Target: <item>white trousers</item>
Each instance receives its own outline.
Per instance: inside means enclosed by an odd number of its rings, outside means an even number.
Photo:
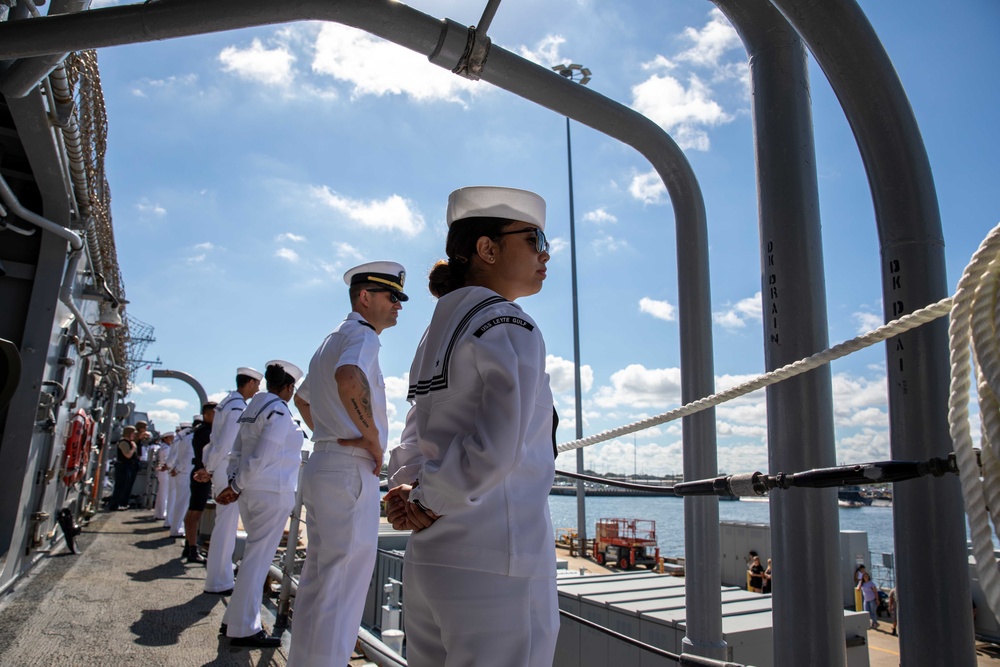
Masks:
[[[167,519],[167,523],[171,529],[169,533],[173,536],[185,536],[184,518],[187,511],[190,499],[190,480],[188,474],[179,473],[170,478],[169,498],[170,502]]]
[[[247,533],[247,542],[232,596],[222,622],[227,624],[227,636],[232,637],[247,637],[255,634],[262,629],[260,613],[264,583],[295,501],[293,492],[271,492],[248,489],[238,499],[240,515]]]
[[[533,578],[515,577],[449,567],[413,564],[407,559],[404,563],[404,606],[407,662],[410,667],[552,667],[559,627],[556,581],[555,576]]]
[[[238,527],[240,512],[238,503],[231,503],[227,505],[216,504],[215,521],[210,540],[210,544],[207,557],[205,591],[216,593],[234,588],[234,572],[233,557]]]
[[[293,628],[287,666],[292,667],[325,667],[348,664],[358,637],[359,628],[377,554],[379,514],[379,479],[373,474],[371,458],[354,456],[348,451],[329,451],[314,451],[306,464],[303,476],[303,503],[306,508],[307,554],[295,599]]]
[[[154,517],[157,519],[166,519],[169,506],[170,490],[170,479],[169,472],[165,471],[156,471],[157,486],[156,499],[154,509]]]

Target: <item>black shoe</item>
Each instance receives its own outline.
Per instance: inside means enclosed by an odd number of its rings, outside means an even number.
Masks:
[[[206,594],[214,595],[225,596],[231,595],[235,589],[231,588],[226,590],[220,591],[202,591]]]
[[[208,561],[201,555],[196,546],[187,545],[184,550],[183,558],[186,558],[186,563],[204,564]]]
[[[280,637],[272,637],[262,630],[254,635],[245,637],[231,638],[230,643],[233,646],[244,647],[267,648],[275,648],[280,647],[281,643]]]
[[[223,622],[220,626],[219,633],[220,636],[226,636],[227,632],[227,624]]]

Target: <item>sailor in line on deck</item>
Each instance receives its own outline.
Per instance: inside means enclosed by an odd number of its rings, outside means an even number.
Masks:
[[[272,648],[280,646],[281,637],[273,637],[263,630],[260,611],[266,577],[294,504],[304,435],[292,417],[287,401],[292,397],[296,384],[303,374],[297,366],[286,361],[276,360],[267,363],[265,373],[267,392],[255,395],[239,419],[240,427],[233,446],[228,472],[229,484],[216,498],[217,503],[227,504],[238,500],[240,514],[247,533],[246,546],[232,596],[223,618],[223,628],[233,646]]]
[[[288,660],[288,667],[322,667],[347,664],[354,648],[377,553],[380,493],[378,477],[387,445],[388,425],[384,379],[379,366],[380,334],[397,323],[397,317],[407,296],[403,291],[405,268],[396,262],[378,261],[354,267],[343,276],[349,290],[351,313],[322,343],[310,362],[307,377],[295,395],[295,404],[313,434],[314,447],[303,474],[303,501],[306,511],[308,549],[295,600],[295,618]]]
[[[210,481],[212,485],[212,498],[217,496],[228,486],[227,471],[229,459],[238,430],[238,421],[247,406],[247,402],[259,391],[263,374],[251,367],[239,367],[236,372],[236,389],[230,392],[217,406],[209,444],[203,454],[205,469],[194,474],[201,481]],[[237,503],[217,504],[206,567],[205,593],[227,595],[232,593],[235,584],[233,560],[239,520],[239,508]]]
[[[429,275],[430,290],[439,300],[410,369],[409,411],[399,447],[391,452],[389,468],[391,490],[386,497],[388,519],[396,529],[412,529],[404,562],[407,662],[412,667],[551,667],[559,626],[555,574],[555,550],[547,500],[554,474],[554,409],[545,362],[545,344],[536,323],[513,301],[540,292],[550,256],[544,233],[546,204],[537,194],[508,188],[472,187],[454,191],[448,199],[446,261],[439,262]]]

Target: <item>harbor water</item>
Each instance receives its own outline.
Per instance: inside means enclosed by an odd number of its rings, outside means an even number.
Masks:
[[[662,556],[684,556],[683,499],[673,497],[619,497],[587,496],[586,505],[588,538],[592,538],[597,518],[647,519],[656,521],[657,539]],[[841,530],[867,531],[869,552],[894,553],[892,510],[891,506],[873,506],[869,507],[843,507],[839,509]],[[719,503],[720,520],[770,524],[769,502],[742,501],[724,501]],[[575,496],[552,496],[548,499],[554,528],[576,528],[577,504]]]

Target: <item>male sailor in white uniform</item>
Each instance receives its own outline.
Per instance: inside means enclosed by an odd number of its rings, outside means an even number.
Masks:
[[[193,449],[192,440],[193,426],[192,422],[182,422],[179,430],[167,459],[168,473],[170,477],[170,506],[168,512],[167,523],[169,524],[171,537],[185,537],[184,518],[188,508],[190,496],[190,481],[189,477],[192,467]]]
[[[212,482],[212,498],[216,497],[228,486],[227,471],[229,459],[238,429],[238,421],[247,406],[247,401],[258,392],[263,374],[250,367],[237,368],[236,382],[237,388],[217,404],[210,442],[203,454],[205,470],[194,473],[197,480]],[[235,581],[232,557],[234,551],[239,519],[239,507],[237,503],[217,504],[206,567],[206,579],[204,591],[210,594],[227,595],[232,593]]]
[[[232,451],[239,452],[238,460],[231,460],[229,484],[216,498],[217,503],[226,504],[238,500],[241,517],[247,532],[247,542],[232,596],[224,616],[222,629],[231,640],[231,645],[263,648],[280,646],[281,638],[269,636],[262,628],[260,610],[265,580],[294,503],[304,435],[292,419],[287,402],[293,395],[296,382],[304,375],[299,368],[287,361],[275,360],[267,363],[265,373],[267,392],[256,394],[239,420],[240,426]]]
[[[303,474],[303,502],[306,508],[308,549],[296,596],[295,619],[288,659],[289,667],[322,667],[348,664],[355,644],[376,557],[379,516],[379,474],[388,439],[385,387],[378,360],[380,332],[396,324],[399,311],[408,297],[402,292],[406,272],[401,264],[380,260],[355,267],[346,273],[352,312],[322,343],[311,360],[307,377],[295,396],[296,406],[313,433],[314,449]]]
[[[169,507],[169,498],[170,476],[165,464],[171,449],[171,444],[175,436],[174,432],[167,432],[160,435],[160,441],[150,455],[150,464],[155,466],[157,482],[157,488],[154,514],[154,518],[166,521]]]

